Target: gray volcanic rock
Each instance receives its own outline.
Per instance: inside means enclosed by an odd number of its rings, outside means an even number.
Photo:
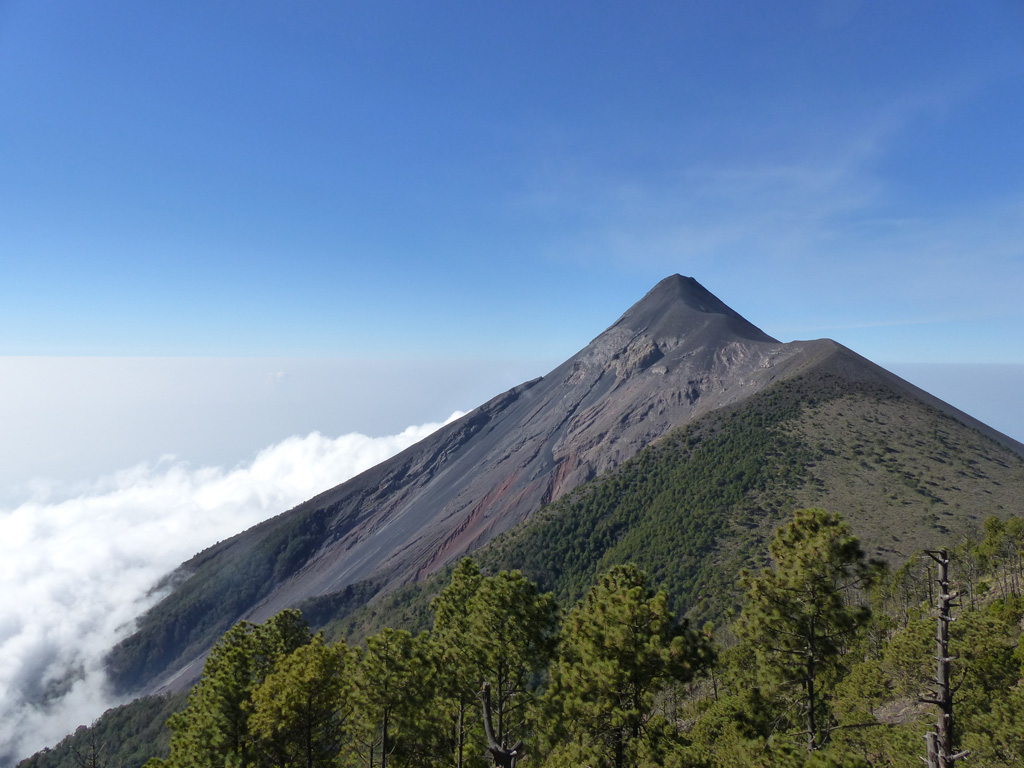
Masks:
[[[329,540],[316,556],[254,614],[260,619],[304,598],[336,591],[351,583],[383,574],[390,585],[424,575],[477,546],[588,479],[621,463],[658,436],[708,411],[748,397],[782,373],[802,364],[821,344],[783,345],[744,320],[691,278],[668,277],[582,351],[544,377],[510,390],[377,468],[306,503],[330,511]]]
[[[662,281],[600,336],[548,375],[509,390],[398,455],[339,486],[200,555],[182,568],[182,577],[203,568],[203,579],[239,580],[240,565],[268,542],[296,528],[296,520],[312,543],[286,572],[276,574],[257,599],[232,615],[191,617],[191,621],[211,627],[228,625],[241,618],[259,621],[306,599],[333,594],[361,581],[383,591],[427,574],[480,545],[591,478],[613,468],[662,435],[716,409],[745,400],[773,382],[825,364],[847,378],[865,377],[897,384],[949,412],[954,410],[830,340],[780,343],[742,318],[692,279],[676,275]],[[146,690],[190,683],[198,676],[210,633],[202,638],[174,639],[179,646],[163,652],[161,669],[145,669]],[[143,635],[159,624],[161,605],[142,625]],[[132,640],[139,646],[167,644],[143,637]],[[958,411],[957,419],[988,429]],[[201,610],[228,611],[214,604]]]

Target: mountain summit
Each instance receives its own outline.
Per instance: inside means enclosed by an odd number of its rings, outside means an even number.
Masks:
[[[706,341],[731,337],[748,341],[777,342],[726,305],[694,279],[676,274],[661,281],[642,299],[627,311],[609,330],[628,329],[635,333],[644,333],[661,343],[669,343],[688,337],[704,335]]]
[[[509,390],[391,459],[281,515],[200,553],[172,575],[173,592],[140,621],[138,632],[119,647],[110,658],[111,675],[122,690],[136,692],[186,686],[198,676],[205,653],[224,631],[241,618],[260,622],[283,609],[311,600],[321,605],[359,603],[432,572],[484,543],[597,475],[613,470],[659,437],[719,409],[736,406],[778,383],[813,374],[817,379],[866,384],[915,399],[997,439],[1019,452],[1024,448],[830,340],[780,343],[744,319],[693,279],[675,275],[665,279],[582,350],[545,376]]]

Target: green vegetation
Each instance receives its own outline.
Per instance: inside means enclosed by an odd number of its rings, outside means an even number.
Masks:
[[[669,609],[665,591],[654,593],[636,566],[616,566],[603,576],[582,602],[570,611],[563,627],[558,656],[551,668],[545,706],[548,765],[606,765],[620,768],[642,764],[662,765],[670,753],[683,754],[687,740],[655,700],[662,692],[690,680],[712,662],[713,655],[708,638],[677,622]]]
[[[115,689],[123,691],[137,690],[147,682],[147,670],[166,668],[176,660],[200,653],[231,627],[237,617],[303,564],[319,545],[324,533],[328,510],[279,516],[258,526],[259,536],[245,539],[237,537],[210,548],[183,565],[168,581],[175,587],[156,609],[142,616],[137,631],[114,650],[108,660],[108,672]],[[232,548],[244,548],[226,569],[218,567],[221,550]],[[334,607],[339,613],[351,603],[337,598]]]
[[[449,583],[432,602],[433,628],[417,635],[386,627],[358,647],[310,635],[294,611],[280,614],[260,627],[241,623],[224,636],[213,651],[184,711],[169,718],[170,746],[149,768],[213,765],[282,766],[510,766],[521,760],[546,768],[588,765],[603,768],[775,766],[877,766],[917,764],[937,714],[920,700],[935,675],[932,559],[914,555],[892,574],[868,559],[842,517],[820,509],[798,510],[774,533],[770,562],[760,574],[740,577],[745,594],[739,616],[714,639],[709,626],[698,633],[671,611],[669,596],[633,565],[615,565],[558,621],[555,603],[517,571],[487,575],[469,558],[453,569]],[[970,749],[972,765],[1011,766],[1024,757],[1024,643],[1024,518],[986,520],[983,539],[962,543],[953,554],[955,586],[965,596],[951,631],[957,749]],[[140,765],[110,746],[131,731],[111,729],[121,709],[25,764],[37,767],[81,765]],[[154,741],[150,755],[163,751]]]
[[[537,674],[546,667],[554,648],[557,608],[550,594],[540,594],[535,585],[517,571],[503,571],[491,577],[482,576],[473,561],[466,559],[456,570],[451,583],[433,602],[435,617],[433,633],[448,687],[450,718],[456,725],[457,735],[454,750],[457,765],[463,764],[466,737],[474,733],[466,728],[474,719],[472,713],[479,709],[477,695],[484,681],[490,684],[494,738],[501,744],[515,744],[532,726],[529,720]]]
[[[165,724],[169,717],[184,707],[188,697],[188,691],[165,697],[146,697],[109,710],[90,727],[82,726],[51,749],[44,750],[21,762],[18,768],[99,768],[104,765],[131,768],[142,766],[152,755],[168,754],[171,735]]]
[[[345,738],[355,707],[354,671],[355,654],[342,643],[327,645],[319,635],[280,661],[254,692],[251,699],[249,724],[253,739],[272,765],[331,766],[345,743]]]
[[[917,400],[877,383],[856,383],[824,371],[776,385],[736,407],[717,411],[682,430],[669,434],[618,468],[544,509],[476,554],[485,569],[517,568],[568,605],[580,599],[600,573],[617,564],[636,563],[669,593],[671,608],[697,624],[710,620],[718,623],[741,600],[736,576],[743,568],[757,570],[767,564],[765,549],[773,529],[797,507],[845,509],[847,522],[870,554],[897,566],[912,552],[941,545],[976,533],[987,516],[1006,518],[1017,505],[1024,476],[1024,462],[1018,455]]]
[[[964,606],[953,631],[955,679],[964,679],[956,704],[961,744],[996,767],[1021,760],[1024,695],[1019,638],[1024,582],[1024,520],[1009,515],[1018,506],[1024,463],[1010,451],[929,407],[883,386],[819,373],[773,387],[736,407],[720,410],[654,443],[631,460],[544,509],[461,564],[372,600],[382,584],[364,582],[302,604],[303,615],[323,636],[257,669],[238,705],[246,714],[253,764],[296,765],[295,734],[307,734],[306,764],[336,764],[336,757],[369,764],[484,766],[522,741],[532,764],[567,765],[620,758],[630,765],[916,765],[933,713],[917,700],[934,672],[934,623],[928,616],[935,574],[915,550],[957,545],[954,566]],[[212,606],[240,604],[287,574],[317,540],[319,521],[305,513],[271,520],[227,581],[207,578],[208,551],[188,564],[189,577],[170,597],[170,621],[157,616],[113,658],[122,684],[143,678],[147,660],[210,644],[230,629],[212,620]],[[767,545],[779,525],[807,505],[843,510],[847,528],[821,524],[838,535],[841,605],[820,606],[835,624],[835,636],[815,644],[813,696],[807,693],[808,664],[782,664],[786,649],[772,637],[770,594],[739,573],[762,573],[765,586],[800,581]],[[120,768],[137,768],[149,757],[170,755],[170,731],[153,725],[184,705],[178,700],[144,700],[114,711],[28,764],[69,768],[92,749]],[[607,604],[606,617],[647,615],[649,635],[629,634],[636,654],[649,649],[653,675],[630,702],[610,697],[623,661],[598,652],[599,617],[584,613]],[[497,753],[486,737],[479,693],[488,680]],[[893,569],[883,578],[861,568],[868,555],[883,557]],[[711,631],[692,632],[710,620],[717,628],[716,664],[707,664]],[[327,702],[345,693],[348,709],[315,704],[321,681]],[[672,643],[682,643],[689,667],[670,664]],[[555,603],[566,611],[557,645],[553,642]],[[487,655],[503,643],[510,659],[506,668]],[[401,697],[371,700],[364,689],[397,691]],[[295,704],[301,685],[309,685],[306,709]],[[864,552],[848,547],[852,534],[859,536]],[[570,697],[571,679],[589,683]],[[644,574],[642,588],[623,574]]]
[[[579,600],[600,574],[616,564],[635,563],[666,589],[674,611],[684,611],[695,621],[721,617],[736,601],[735,576],[741,566],[749,562],[775,523],[793,506],[793,490],[805,483],[814,453],[800,441],[786,435],[781,426],[799,415],[800,392],[780,387],[740,408],[720,411],[689,428],[668,435],[608,475],[592,483],[538,513],[531,520],[479,553],[481,563],[488,568],[518,567],[566,604]]]
[[[251,765],[260,751],[249,722],[254,693],[281,664],[312,638],[298,611],[284,611],[260,626],[242,622],[236,625],[215,645],[206,662],[201,680],[192,691],[185,709],[167,720],[173,734],[170,744],[172,757],[167,766]]]
[[[786,424],[786,433],[810,447],[816,454],[809,481],[794,492],[798,506],[820,506],[830,509],[842,509],[867,548],[884,553],[895,565],[908,553],[977,533],[983,519],[992,516],[1005,517],[1019,507],[1021,474],[1024,464],[1018,454],[914,399],[888,391],[861,387],[841,389],[831,398],[820,398],[802,405],[799,417]]]
[[[711,413],[685,429],[663,437],[617,468],[536,513],[525,523],[476,553],[484,570],[518,569],[565,605],[579,600],[602,573],[615,564],[635,563],[668,591],[671,608],[697,623],[720,620],[740,599],[734,576],[743,568],[761,568],[767,561],[764,547],[776,525],[795,508],[817,506],[841,510],[868,551],[898,565],[912,551],[941,545],[977,531],[986,516],[1007,517],[1016,505],[1024,477],[1021,457],[916,399],[881,384],[860,382],[819,370],[800,378],[780,382],[743,403]],[[175,587],[163,602],[140,620],[138,631],[111,654],[109,668],[116,689],[126,692],[146,686],[150,669],[168,669],[210,647],[241,614],[299,567],[317,547],[338,509],[302,507],[260,525],[253,534],[228,540],[196,556],[170,580]],[[298,606],[314,628],[324,628],[328,638],[359,642],[388,625],[419,632],[430,625],[429,601],[445,583],[443,579],[407,587],[377,598],[384,581],[364,581]]]
[[[799,510],[792,521],[779,529],[770,547],[773,566],[756,575],[744,570],[740,578],[747,594],[746,604],[736,630],[743,643],[754,651],[760,683],[766,688],[793,689],[787,694],[803,712],[802,722],[810,752],[819,748],[826,741],[828,730],[823,691],[833,686],[840,672],[839,665],[845,651],[872,619],[869,607],[850,597],[871,586],[880,574],[881,563],[868,563],[857,539],[850,534],[848,526],[836,516],[820,509]]]

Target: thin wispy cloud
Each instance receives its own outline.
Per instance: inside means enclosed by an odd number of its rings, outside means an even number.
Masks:
[[[711,151],[706,158],[682,145],[657,173],[639,174],[580,157],[559,172],[539,171],[522,205],[580,223],[549,248],[549,259],[618,267],[625,275],[641,266],[698,275],[757,322],[767,317],[766,331],[785,339],[842,330],[937,327],[939,341],[930,340],[926,351],[915,338],[849,336],[868,357],[900,357],[901,342],[912,359],[974,359],[979,353],[1000,360],[1007,345],[997,342],[1024,330],[1018,295],[1024,276],[1024,202],[1017,189],[994,189],[971,206],[957,205],[955,210],[914,202],[924,181],[907,177],[900,165],[902,148],[924,124],[941,123],[948,113],[962,110],[982,85],[978,75],[892,97],[857,115],[789,121],[790,135],[778,137],[773,151],[728,157]],[[945,337],[943,324],[958,325]]]
[[[672,147],[663,147],[659,168],[626,169],[603,158],[571,154],[559,164],[544,164],[528,182],[522,205],[533,210],[549,210],[581,223],[578,233],[557,244],[552,253],[573,253],[585,260],[608,259],[634,265],[637,259],[678,261],[716,257],[763,259],[793,260],[827,252],[836,263],[847,258],[834,247],[857,242],[876,228],[887,233],[886,223],[907,211],[892,183],[901,175],[888,165],[904,141],[924,124],[940,121],[949,113],[964,109],[993,73],[977,72],[917,84],[914,89],[880,95],[874,103],[856,103],[822,114],[794,95],[783,98],[776,119],[765,116],[748,124],[723,126],[721,131],[681,133]]]
[[[442,426],[427,423],[384,438],[351,433],[333,439],[317,433],[289,438],[260,452],[252,462],[234,468],[194,467],[169,457],[154,465],[140,465],[97,480],[87,492],[55,504],[36,499],[0,512],[0,762],[5,764],[55,742],[81,724],[87,724],[116,702],[107,689],[101,659],[115,643],[130,633],[135,618],[160,597],[150,593],[161,577],[200,550],[287,509],[401,451]]]

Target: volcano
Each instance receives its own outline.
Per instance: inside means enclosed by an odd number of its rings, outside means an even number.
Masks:
[[[206,652],[225,630],[239,620],[262,621],[281,610],[311,600],[362,603],[431,573],[491,540],[591,479],[614,470],[661,436],[713,413],[742,403],[779,383],[814,374],[885,388],[937,412],[1023,456],[1024,447],[829,339],[781,343],[741,317],[692,278],[675,275],[665,279],[582,350],[546,375],[507,391],[382,464],[194,557],[168,578],[169,596],[140,620],[138,631],[110,654],[110,676],[123,692],[154,692],[185,687],[198,678]]]

